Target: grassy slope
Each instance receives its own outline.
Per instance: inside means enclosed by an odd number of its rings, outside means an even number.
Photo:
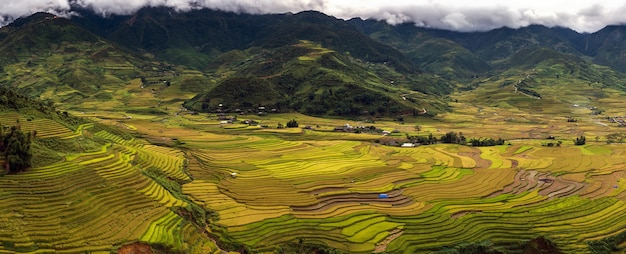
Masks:
[[[590,64],[574,56],[543,48],[536,48],[522,51],[501,64],[503,71],[499,74],[491,77],[478,80],[471,84],[461,87],[461,89],[476,89],[465,92],[462,99],[479,105],[508,107],[527,108],[533,111],[541,110],[556,113],[566,113],[573,104],[578,104],[591,107],[600,107],[604,110],[610,110],[610,106],[604,103],[605,99],[615,94],[622,94],[625,90],[623,80],[624,74],[612,70],[606,67]],[[542,98],[537,100],[530,97],[538,95]]]

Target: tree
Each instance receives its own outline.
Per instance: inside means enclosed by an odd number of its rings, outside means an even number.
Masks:
[[[617,143],[615,142],[623,143],[625,137],[624,133],[611,133],[606,136],[607,140],[607,143]]]
[[[413,143],[417,143],[425,145],[431,144],[431,142],[427,137],[419,136],[415,136],[409,135],[408,133],[406,134],[407,142]]]
[[[451,132],[449,132],[445,134],[439,140],[443,143],[457,144],[461,144],[465,145],[467,142],[465,136],[461,133]]]
[[[505,142],[506,141],[500,138],[499,138],[496,140],[492,138],[486,138],[482,139],[478,138],[473,138],[468,142],[472,145],[470,146],[490,146],[503,145]],[[551,144],[553,143],[548,143]]]
[[[431,144],[436,144],[438,142],[437,138],[432,135],[432,133],[430,133],[428,137],[428,143]]]
[[[455,132],[449,132],[441,136],[441,138],[439,140],[443,143],[456,143],[456,142],[458,139],[458,134]]]
[[[12,126],[9,132],[1,131],[0,134],[0,155],[5,156],[5,161],[4,168],[10,173],[14,173],[21,172],[32,166],[32,153],[31,148],[33,133],[23,133],[18,126]]]
[[[291,119],[293,120],[288,121],[286,125],[288,129],[289,128],[296,128],[298,127],[298,123],[295,119]]]
[[[581,135],[582,136],[578,137],[574,140],[574,144],[577,145],[585,145],[586,143],[586,137]]]
[[[422,126],[417,124],[414,126],[415,132],[416,130],[419,136],[419,132],[422,130]]]

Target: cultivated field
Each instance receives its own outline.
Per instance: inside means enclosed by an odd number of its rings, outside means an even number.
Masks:
[[[103,112],[86,112],[85,117],[118,127],[137,136],[132,140],[106,131],[96,131],[93,124],[81,125],[76,131],[37,119],[22,119],[17,115],[2,115],[2,124],[11,124],[19,120],[25,130],[37,129],[39,138],[56,137],[65,142],[76,142],[85,136],[103,141],[102,148],[66,156],[63,161],[20,174],[0,176],[0,188],[3,201],[0,205],[0,252],[109,252],[127,243],[142,242],[164,246],[171,250],[192,253],[220,252],[215,239],[229,250],[277,251],[285,245],[320,244],[351,253],[416,253],[436,251],[461,245],[488,241],[496,248],[514,252],[526,241],[545,236],[566,253],[591,252],[590,242],[614,237],[616,249],[624,248],[623,237],[626,226],[626,185],[624,165],[626,145],[605,143],[603,137],[575,147],[571,140],[578,134],[619,132],[619,128],[608,124],[570,123],[559,117],[534,116],[544,122],[510,125],[497,120],[505,113],[470,115],[471,107],[465,106],[468,121],[456,126],[453,119],[461,115],[442,115],[440,120],[407,118],[404,123],[390,120],[372,123],[317,118],[295,114],[280,114],[264,116],[243,116],[268,127],[250,126],[241,123],[225,124],[214,116],[185,114],[162,116],[130,114],[117,116]],[[440,144],[407,148],[382,145],[382,139],[404,139],[405,134],[439,136],[448,131],[461,131],[469,137],[500,137],[493,133],[506,133],[507,145],[488,147]],[[336,132],[333,127],[346,125],[371,125],[392,132],[388,137],[377,134]],[[296,118],[301,127],[280,129],[275,126]],[[552,131],[557,135],[555,140],[542,139]],[[545,143],[561,141],[559,147],[548,147]],[[475,118],[488,118],[481,124],[476,124]],[[422,126],[418,134],[415,124]]]
[[[175,207],[184,209],[190,205],[185,199],[173,195],[163,180],[184,182],[189,180],[189,176],[185,173],[183,153],[174,149],[143,144],[133,140],[127,140],[105,131],[88,134],[107,142],[100,149],[80,154],[67,155],[63,161],[46,166],[33,168],[24,173],[0,176],[0,187],[2,198],[0,205],[0,252],[77,253],[111,252],[125,244],[137,241],[163,245],[182,252],[211,253],[219,250],[196,225],[184,219]],[[23,121],[22,129],[30,130],[30,123],[35,123],[39,138],[62,137],[62,142],[79,142],[82,137],[93,125],[80,126],[76,133],[54,125],[42,125],[44,120]],[[3,121],[12,116],[3,116]],[[162,174],[163,179],[156,179]]]
[[[217,213],[222,236],[260,251],[273,251],[279,244],[292,243],[321,244],[349,252],[428,252],[465,243],[490,241],[499,248],[512,251],[518,248],[522,242],[541,237],[549,238],[565,253],[589,252],[589,242],[620,234],[626,226],[626,198],[623,162],[626,149],[623,145],[591,141],[585,146],[573,146],[571,139],[580,133],[557,132],[562,147],[546,147],[546,143],[555,141],[538,138],[550,134],[549,127],[558,130],[582,127],[558,117],[544,132],[529,140],[528,132],[541,127],[531,124],[510,126],[494,121],[489,128],[511,130],[507,145],[481,148],[443,144],[405,148],[386,146],[374,142],[383,137],[379,134],[357,134],[332,131],[333,126],[363,124],[357,121],[333,120],[290,114],[264,116],[247,116],[271,127],[263,128],[237,124],[221,124],[219,120],[203,115],[185,115],[162,120],[134,117],[122,124],[136,127],[136,132],[146,134],[147,138],[180,144],[187,160],[187,172],[190,177],[182,186],[182,191],[192,202]],[[464,127],[430,121],[416,122],[423,126],[420,135],[440,135],[448,131],[462,131],[475,138],[485,126],[467,123]],[[372,124],[383,129],[401,131],[388,137],[402,139],[404,131],[416,135],[413,123],[381,121]],[[616,127],[594,124],[582,132],[607,133],[619,131]],[[298,118],[300,128],[276,129],[275,124]],[[311,130],[301,128],[306,125],[313,126]]]
[[[543,236],[552,239],[562,250],[573,253],[587,250],[587,242],[620,233],[624,229],[625,203],[622,158],[626,152],[621,146],[596,145],[554,148],[516,144],[509,146],[477,148],[455,145],[436,145],[413,148],[398,148],[357,141],[288,141],[272,138],[253,140],[233,146],[220,143],[206,144],[204,148],[188,150],[190,172],[195,180],[183,186],[183,192],[191,196],[194,201],[220,214],[219,222],[235,240],[260,249],[270,250],[279,243],[300,241],[323,244],[352,252],[422,252],[435,250],[465,242],[491,241],[506,245]]]

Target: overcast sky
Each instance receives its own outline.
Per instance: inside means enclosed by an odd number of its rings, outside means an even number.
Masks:
[[[626,23],[626,2],[613,0],[600,1],[595,0],[463,0],[300,0],[0,0],[0,25],[4,25],[15,18],[41,11],[54,12],[58,14],[68,13],[73,5],[88,7],[103,15],[114,14],[130,14],[145,6],[166,6],[173,7],[181,11],[202,7],[230,11],[252,13],[273,13],[296,12],[307,10],[317,10],[339,18],[348,19],[353,17],[372,18],[386,21],[393,24],[412,21],[419,25],[461,31],[483,31],[506,26],[515,28],[532,24],[540,24],[548,26],[561,26],[568,27],[580,32],[594,32],[607,25]]]

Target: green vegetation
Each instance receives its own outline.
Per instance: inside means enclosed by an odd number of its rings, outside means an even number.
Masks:
[[[436,144],[438,141],[438,139],[431,134],[430,134],[427,136],[415,136],[409,135],[407,132],[406,137],[407,141],[412,142],[410,143],[429,144]]]
[[[293,120],[288,121],[286,125],[287,128],[296,128],[298,127],[298,123],[295,119],[291,119]]]
[[[451,132],[449,132],[445,134],[439,139],[440,142],[450,144],[466,144],[467,142],[465,136],[461,133]]]
[[[480,139],[482,138],[473,138],[468,142],[473,146],[489,146],[504,145],[505,141],[503,139],[499,138],[498,139],[488,138]]]
[[[581,137],[577,137],[574,141],[574,144],[577,145],[585,145],[586,143],[586,137],[584,136],[579,136]]]
[[[9,128],[4,126],[0,127],[0,156],[3,156],[5,162],[3,166],[8,173],[15,173],[22,172],[31,167],[33,154],[31,149],[32,141],[36,135],[30,132],[26,133],[22,132],[17,121],[17,125]]]
[[[626,242],[626,232],[621,232],[621,233],[601,239],[588,242],[590,252],[595,254],[598,253],[611,253],[615,252],[620,251],[619,245]]]
[[[515,253],[519,252],[526,253],[553,253],[558,254],[562,253],[552,241],[543,237],[539,237],[528,241],[522,241],[506,243],[500,243],[496,246],[493,242],[487,241],[472,243],[463,243],[450,248],[445,248],[434,253],[473,253],[477,254],[482,253]]]
[[[215,87],[197,95],[185,103],[185,107],[202,112],[255,112],[260,114],[276,112],[295,111],[312,115],[357,116],[367,118],[425,114],[432,115],[446,110],[446,106],[439,100],[426,95],[435,93],[434,89],[424,90],[411,87],[415,83],[423,83],[420,77],[396,71],[383,65],[374,65],[337,52],[310,41],[301,41],[294,44],[261,51],[255,50],[247,50],[247,59],[240,64],[223,63],[214,71],[224,77]],[[396,86],[387,85],[389,79],[398,79]]]

